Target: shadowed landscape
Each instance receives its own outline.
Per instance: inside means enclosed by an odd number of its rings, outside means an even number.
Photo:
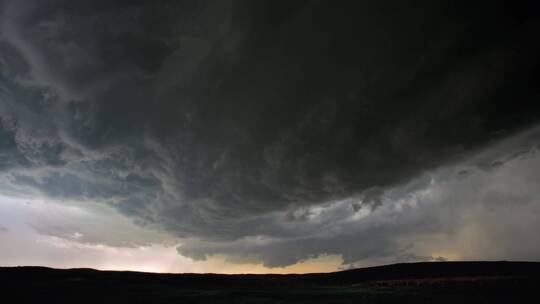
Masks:
[[[70,302],[115,303],[298,303],[506,303],[531,302],[537,292],[540,281],[540,263],[526,262],[428,262],[391,265],[358,269],[322,274],[276,275],[229,275],[207,274],[166,274],[114,271],[100,271],[92,269],[68,269],[64,270],[41,267],[16,267],[0,268],[0,281],[4,296],[12,296],[20,301],[36,303]]]

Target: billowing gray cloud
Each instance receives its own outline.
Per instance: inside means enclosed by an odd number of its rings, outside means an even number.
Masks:
[[[408,244],[399,244],[403,237],[429,230],[444,232],[453,214],[444,215],[426,203],[410,211],[396,211],[404,196],[427,187],[429,173],[477,158],[476,162],[457,170],[458,182],[469,183],[481,172],[494,172],[520,160],[536,143],[533,137],[521,151],[510,145],[497,156],[477,157],[481,150],[537,124],[540,109],[536,87],[540,44],[536,38],[540,30],[537,20],[526,8],[498,1],[476,8],[463,1],[422,1],[413,6],[397,1],[335,3],[328,1],[287,2],[271,1],[172,1],[148,2],[55,0],[51,1],[3,1],[1,9],[0,64],[0,176],[3,193],[18,196],[44,196],[55,199],[106,203],[143,226],[158,227],[186,240],[179,252],[198,259],[217,252],[246,261],[252,259],[274,266],[285,265],[320,253],[341,254],[347,263],[374,257],[411,258]],[[440,203],[439,211],[451,203]]]
[[[363,204],[363,197],[340,200],[289,212],[301,215],[293,218],[284,212],[273,215],[271,220],[259,219],[259,224],[272,234],[248,237],[232,242],[203,242],[199,240],[187,240],[184,245],[178,248],[179,252],[195,259],[203,259],[212,254],[225,253],[232,257],[230,261],[262,261],[268,266],[283,266],[321,254],[341,254],[346,264],[377,259],[389,262],[400,261],[445,259],[435,254],[446,254],[459,253],[461,259],[503,259],[538,260],[540,256],[540,246],[535,242],[524,244],[523,239],[535,239],[535,233],[540,227],[540,193],[538,189],[540,162],[539,154],[540,128],[515,138],[480,153],[461,163],[429,172],[400,186],[381,189],[378,197],[380,204],[376,209],[369,204]],[[492,159],[510,146],[516,149],[529,147],[527,153],[494,169],[486,170],[478,165],[478,160]],[[466,168],[473,172],[464,178],[461,173]],[[250,224],[251,229],[256,232],[258,225]],[[531,145],[531,139],[535,139],[536,145]]]

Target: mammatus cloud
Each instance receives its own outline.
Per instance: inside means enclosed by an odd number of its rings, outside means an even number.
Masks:
[[[375,259],[438,258],[428,248],[414,249],[428,237],[455,236],[457,227],[474,227],[463,218],[462,212],[479,217],[478,230],[498,230],[513,222],[492,223],[505,212],[506,204],[494,208],[494,219],[475,211],[500,200],[524,199],[532,204],[512,205],[524,212],[534,210],[535,189],[523,175],[514,174],[513,168],[538,166],[533,151],[539,137],[532,137],[518,149],[516,145],[496,146],[499,142],[531,128],[538,120],[538,44],[539,23],[526,9],[499,1],[475,9],[463,1],[423,1],[414,7],[395,1],[338,4],[322,1],[289,3],[270,1],[164,1],[160,3],[57,1],[2,1],[0,45],[0,181],[4,195],[106,204],[146,228],[163,230],[183,240],[178,252],[198,260],[213,254],[226,254],[232,262],[257,261],[269,266],[284,266],[321,254],[342,255],[345,263]],[[488,146],[502,155],[488,155],[462,168]],[[60,227],[39,227],[41,231],[67,238]],[[490,189],[493,182],[523,185],[512,189]],[[508,241],[493,237],[484,251],[468,254],[486,254],[491,245]],[[537,227],[532,217],[526,227]],[[122,242],[120,233],[111,242]],[[475,183],[477,191],[466,190]],[[536,248],[527,250],[533,258]],[[517,257],[524,253],[507,251]]]

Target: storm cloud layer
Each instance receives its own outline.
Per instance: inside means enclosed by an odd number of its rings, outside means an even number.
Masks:
[[[142,226],[166,231],[183,240],[179,253],[199,260],[211,254],[227,254],[232,261],[260,261],[269,266],[287,265],[321,254],[341,254],[347,263],[378,257],[407,257],[408,243],[400,244],[394,239],[426,232],[443,232],[456,225],[457,211],[471,199],[480,207],[514,191],[466,191],[450,199],[449,189],[489,188],[489,181],[507,181],[518,165],[537,169],[539,95],[540,24],[530,2],[491,1],[474,5],[467,1],[132,1],[5,1],[0,1],[0,174],[2,194],[20,197],[45,197],[56,200],[107,204]],[[532,185],[519,193],[530,196],[525,201],[538,201]],[[540,177],[531,172],[529,178],[538,181]],[[492,192],[498,198],[486,199]]]

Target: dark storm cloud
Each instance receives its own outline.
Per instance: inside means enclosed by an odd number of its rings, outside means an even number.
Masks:
[[[308,234],[312,226],[299,224],[318,216],[312,208],[330,201],[350,200],[337,213],[359,214],[366,205],[372,211],[382,206],[385,188],[406,183],[426,171],[461,160],[471,153],[537,122],[539,111],[537,82],[540,27],[530,7],[495,1],[475,7],[464,1],[423,1],[412,4],[399,1],[343,2],[223,1],[54,1],[3,1],[0,48],[0,163],[4,192],[106,202],[141,224],[156,224],[181,237],[203,239],[199,245],[180,247],[180,252],[196,258],[212,253],[235,253],[241,247],[271,265],[284,265],[317,253],[342,253],[347,261],[399,252],[389,240],[402,226],[385,230],[354,227],[325,236]],[[274,250],[258,249],[258,236],[270,237]],[[324,221],[329,228],[345,216],[331,214]],[[250,239],[245,248],[234,245]],[[350,247],[358,239],[363,245]]]
[[[363,204],[362,198],[350,198],[290,211],[289,213],[300,214],[298,222],[291,222],[289,214],[281,213],[269,215],[272,219],[259,219],[258,224],[249,225],[255,237],[246,237],[230,242],[206,242],[199,239],[188,239],[178,249],[179,253],[197,260],[204,259],[213,254],[227,254],[230,262],[262,261],[268,267],[282,266],[308,259],[322,253],[341,255],[345,264],[353,264],[358,261],[378,264],[383,263],[446,259],[439,254],[458,254],[458,259],[501,259],[538,260],[540,256],[540,246],[535,242],[520,246],[523,239],[535,239],[535,232],[540,226],[540,210],[538,186],[540,167],[539,148],[540,128],[531,131],[475,155],[465,162],[431,171],[399,186],[379,189],[380,206],[374,209],[370,204]],[[496,169],[485,170],[477,165],[479,161],[496,158],[509,149],[519,150],[529,146],[529,151],[520,157],[507,162]],[[257,235],[257,228],[263,226],[268,235]],[[460,174],[465,167],[472,173],[465,177]]]

